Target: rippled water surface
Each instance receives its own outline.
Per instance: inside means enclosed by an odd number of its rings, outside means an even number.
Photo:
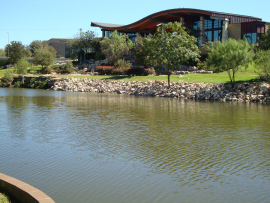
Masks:
[[[169,98],[156,98],[109,94],[58,92],[42,90],[0,88],[0,172],[15,177],[36,187],[52,197],[58,203],[83,202],[270,202],[270,106],[262,104],[203,102],[188,101]]]

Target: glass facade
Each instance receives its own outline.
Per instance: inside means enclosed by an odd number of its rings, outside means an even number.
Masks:
[[[220,20],[206,19],[205,22],[205,41],[221,41],[222,37],[222,21]]]
[[[264,32],[265,34],[265,26],[263,24],[259,23],[251,23],[249,24],[242,24],[241,27],[241,35],[242,39],[246,38],[247,39],[249,43],[257,43],[258,41],[258,37],[259,39]]]

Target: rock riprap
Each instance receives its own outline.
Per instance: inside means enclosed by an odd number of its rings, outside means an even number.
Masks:
[[[230,84],[203,83],[187,82],[182,81],[176,82],[172,82],[169,89],[166,81],[148,81],[144,82],[134,81],[111,81],[83,78],[67,78],[61,81],[56,81],[50,89],[57,91],[70,91],[87,92],[108,93],[127,94],[132,95],[149,96],[170,97],[190,99],[205,100],[235,101],[269,102],[270,102],[270,84],[266,83],[238,83],[233,86]]]

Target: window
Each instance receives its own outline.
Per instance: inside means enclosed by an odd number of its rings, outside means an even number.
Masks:
[[[265,27],[264,24],[260,23],[254,23],[250,24],[246,23],[248,24],[242,24],[241,27],[241,35],[242,39],[246,38],[247,39],[249,43],[256,43],[258,42],[258,38],[261,37],[262,33],[266,32],[265,31]]]
[[[206,19],[205,22],[205,41],[221,41],[222,37],[222,22],[223,21],[219,20]]]

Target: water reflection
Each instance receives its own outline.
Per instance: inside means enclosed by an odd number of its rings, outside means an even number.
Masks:
[[[89,171],[84,173],[82,168],[90,168],[101,176],[107,177],[108,169],[101,167],[105,163],[115,161],[118,165],[111,165],[111,173],[116,172],[126,174],[134,184],[137,180],[144,181],[139,177],[132,175],[135,171],[147,169],[151,174],[162,175],[163,179],[147,178],[157,191],[159,186],[167,182],[163,176],[171,179],[182,192],[190,189],[199,190],[197,195],[202,195],[202,191],[207,190],[220,195],[222,191],[235,196],[241,184],[249,183],[245,191],[254,194],[257,200],[268,200],[266,189],[259,188],[255,190],[257,186],[264,186],[268,184],[270,179],[270,158],[270,138],[269,127],[270,105],[242,103],[197,102],[167,98],[140,97],[123,95],[41,91],[35,90],[23,90],[24,92],[9,91],[0,89],[0,108],[2,129],[3,135],[13,139],[30,140],[40,144],[48,144],[61,149],[61,157],[67,157],[75,162],[73,153],[86,153],[88,156],[78,156],[86,166],[79,166],[79,174],[71,175],[74,168],[66,170],[65,174],[75,179],[90,178]],[[124,181],[115,179],[109,176],[120,185],[114,185],[114,188],[121,187],[127,188],[127,194],[136,196],[137,189]],[[53,161],[60,155],[50,153],[49,149],[43,149]],[[119,168],[119,163],[123,163],[125,167]],[[65,164],[66,158],[58,163]],[[211,201],[215,201],[219,196],[215,196]],[[147,200],[152,203],[154,197]],[[99,184],[106,180],[98,180]],[[107,194],[112,195],[114,189]],[[87,166],[88,161],[93,164]],[[100,192],[100,196],[104,196],[104,193]],[[65,146],[70,147],[68,152]],[[175,186],[171,186],[175,191]],[[135,193],[130,188],[135,189]],[[169,201],[177,200],[173,198]],[[91,176],[91,180],[95,181]]]

